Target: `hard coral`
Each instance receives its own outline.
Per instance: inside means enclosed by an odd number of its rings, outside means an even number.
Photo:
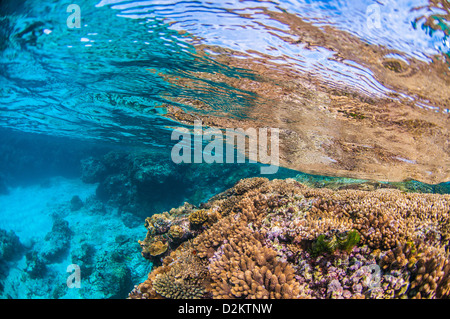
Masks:
[[[163,254],[167,251],[169,245],[159,240],[158,241],[154,241],[149,243],[147,243],[144,241],[139,241],[140,244],[143,249],[142,253],[143,255],[147,255],[147,254],[153,257],[159,256]]]
[[[189,250],[185,250],[178,258],[168,265],[171,269],[166,272],[157,275],[153,282],[153,287],[158,294],[164,297],[172,299],[197,299],[202,298],[206,291],[204,285],[204,280],[206,276],[207,270],[204,263]]]
[[[143,251],[156,242],[168,243],[169,251],[160,266],[154,268],[147,280],[132,291],[129,298],[175,298],[179,297],[232,298],[448,298],[450,293],[449,232],[450,195],[406,193],[395,189],[382,188],[366,191],[357,188],[336,190],[310,188],[292,179],[271,181],[263,178],[240,180],[233,188],[213,197],[199,209],[185,204],[183,208],[171,210],[167,217],[169,227],[154,228],[154,219],[149,219],[147,237],[143,242]],[[190,235],[179,238],[182,231]]]
[[[168,232],[168,236],[173,240],[177,241],[182,239],[186,231],[180,226],[178,225],[175,225],[171,226]]]
[[[295,269],[289,264],[280,261],[276,258],[277,254],[272,248],[264,247],[261,242],[262,238],[241,223],[235,233],[231,235],[225,244],[221,246],[213,257],[209,269],[212,281],[212,290],[214,298],[238,298],[261,299],[275,298],[279,299],[284,298],[295,298],[299,297],[301,287],[299,283],[294,280]]]
[[[162,234],[168,231],[171,225],[172,217],[166,212],[162,214],[155,214],[150,217],[146,218],[145,223],[145,227],[150,231],[153,233],[158,234]]]
[[[200,209],[201,210],[196,210],[189,215],[189,220],[191,225],[195,227],[201,226],[201,225],[207,221],[208,221],[208,216],[209,212],[208,210]]]
[[[414,277],[411,283],[411,294],[413,298],[444,298],[448,299],[450,295],[450,262],[447,253],[441,249],[429,247],[424,253],[423,257],[418,260],[416,269],[413,273]]]
[[[135,287],[129,295],[130,299],[156,299],[160,298],[179,299],[196,299],[205,297],[207,294],[208,276],[207,263],[198,257],[192,247],[192,243],[188,241],[179,246],[177,250],[173,251],[172,253],[164,258],[162,265],[154,269],[149,275],[147,280]]]

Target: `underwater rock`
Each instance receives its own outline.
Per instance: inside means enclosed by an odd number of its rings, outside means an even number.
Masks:
[[[70,246],[70,241],[73,234],[71,230],[67,221],[60,218],[55,218],[53,222],[52,230],[45,235],[43,243],[38,248],[40,253],[40,257],[47,263],[52,263],[60,261],[68,250]]]
[[[110,299],[123,298],[132,287],[130,272],[125,263],[116,261],[111,254],[107,254],[96,259],[94,268],[89,278],[89,280],[93,287],[101,292],[105,299]]]
[[[210,197],[232,186],[243,176],[252,176],[259,173],[258,166],[239,165],[211,164],[203,163],[193,167],[187,164],[175,164],[167,159],[168,153],[159,153],[143,151],[138,151],[127,153],[119,151],[111,151],[104,156],[90,157],[83,160],[82,178],[85,182],[99,182],[96,193],[99,200],[108,205],[118,206],[122,210],[140,217],[147,217],[147,211],[162,211],[167,210],[186,201],[197,203],[205,201]]]
[[[95,215],[98,214],[102,215],[106,212],[105,207],[102,201],[99,200],[96,195],[92,195],[87,198],[84,205],[88,213],[91,214]]]
[[[107,167],[100,160],[93,157],[89,157],[81,160],[81,178],[83,182],[88,183],[96,183],[102,181],[107,174]]]
[[[343,189],[311,188],[293,179],[268,181],[265,177],[240,180],[234,187],[215,196],[201,206],[204,211],[185,205],[164,214],[167,225],[157,231],[152,222],[159,218],[146,218],[147,236],[141,243],[143,257],[150,259],[149,248],[153,245],[160,247],[160,262],[155,264],[147,279],[130,291],[129,298],[233,298],[237,299],[286,298],[290,299],[307,298],[371,299],[376,298],[450,298],[450,258],[448,254],[450,234],[450,195],[411,193],[383,188],[371,191],[356,189]],[[181,229],[190,232],[190,236],[175,245],[170,245]],[[189,228],[191,219],[200,223],[201,227]],[[186,294],[186,287],[192,288],[193,295]],[[201,264],[204,271],[193,271]],[[174,284],[174,277],[183,279]],[[207,222],[205,213],[209,210]],[[209,218],[214,211],[214,219]]]
[[[93,245],[86,243],[82,243],[80,246],[72,250],[71,255],[71,259],[72,263],[78,265],[80,268],[81,274],[86,277],[90,276],[93,271],[95,267],[95,262],[93,257],[96,251]]]
[[[31,251],[26,254],[26,268],[25,270],[28,275],[33,279],[42,278],[46,275],[47,269],[46,263],[40,256],[37,251]]]
[[[78,195],[74,195],[70,201],[70,210],[73,211],[77,211],[83,207],[84,205],[84,204]]]
[[[0,228],[0,295],[3,295],[4,286],[3,284],[3,280],[6,279],[10,271],[14,266],[14,262],[20,259],[23,255],[26,250],[22,243],[20,241],[18,237],[13,230],[7,231]]]
[[[103,164],[107,169],[109,175],[118,173],[123,172],[128,170],[129,163],[127,159],[129,155],[128,153],[119,151],[111,151],[101,157],[101,160]]]
[[[24,250],[24,247],[20,241],[19,238],[12,230],[8,231],[0,229],[0,261],[12,261],[20,257]]]
[[[142,223],[141,219],[134,214],[124,209],[120,211],[120,217],[122,221],[125,226],[132,229],[137,227],[141,225]]]
[[[96,194],[99,199],[112,205],[121,206],[127,205],[128,203],[136,201],[137,191],[136,186],[132,184],[128,178],[123,174],[115,175],[108,176],[105,180],[101,181],[96,190]]]
[[[178,167],[171,161],[163,161],[150,154],[137,154],[133,157],[130,157],[130,167],[129,172],[131,177],[135,184],[143,186],[146,186],[162,184],[166,182],[171,178],[175,178],[179,175],[178,172]]]

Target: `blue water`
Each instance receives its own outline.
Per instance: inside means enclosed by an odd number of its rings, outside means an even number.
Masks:
[[[227,164],[173,165],[170,156],[172,130],[186,125],[164,116],[169,106],[232,119],[251,119],[254,111],[272,101],[247,88],[233,85],[233,81],[250,80],[263,85],[266,79],[254,70],[218,59],[218,55],[225,52],[237,60],[253,59],[278,71],[274,66],[323,78],[326,84],[350,86],[369,96],[391,96],[394,89],[381,84],[367,67],[348,60],[336,60],[330,47],[297,45],[286,21],[275,19],[276,14],[289,14],[320,28],[330,27],[347,32],[367,43],[385,47],[403,59],[413,58],[431,64],[433,56],[449,57],[450,53],[449,22],[442,18],[439,29],[432,29],[425,25],[425,17],[446,15],[446,11],[423,0],[381,1],[301,1],[154,1],[76,0],[80,10],[80,28],[69,28],[67,20],[73,11],[67,12],[68,1],[14,1],[0,3],[0,237],[3,251],[0,260],[0,298],[125,298],[134,285],[145,279],[152,266],[141,257],[137,240],[145,237],[144,219],[152,214],[166,211],[187,201],[196,205],[231,186],[241,178],[260,176],[260,163]],[[294,178],[318,186],[354,183],[363,181],[307,174],[280,167],[278,173],[268,178]],[[450,184],[430,185],[410,181],[404,186],[413,191],[449,192]],[[81,264],[81,288],[69,288],[66,283],[69,264]],[[367,8],[374,5],[379,9],[381,28],[369,28],[367,21]],[[105,167],[92,174],[94,160]],[[73,208],[76,196],[84,203],[80,209]],[[448,105],[439,109],[448,117]]]

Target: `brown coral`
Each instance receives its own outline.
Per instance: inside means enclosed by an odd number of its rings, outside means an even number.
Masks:
[[[189,220],[191,225],[195,227],[201,226],[201,225],[207,221],[208,221],[208,216],[209,212],[208,210],[200,209],[201,210],[196,210],[189,215]]]
[[[207,269],[204,262],[194,255],[191,250],[184,250],[178,258],[169,263],[170,270],[166,272],[158,274],[153,281],[153,287],[158,294],[164,297],[172,299],[197,299],[202,298],[206,291],[204,285]]]
[[[162,234],[166,232],[167,232],[170,227],[172,221],[172,217],[166,212],[165,212],[161,214],[155,214],[150,217],[146,218],[144,226],[148,229],[147,230],[153,234]]]
[[[176,241],[179,241],[184,236],[185,232],[185,231],[181,226],[177,225],[172,225],[169,230],[168,232],[168,236],[172,239]]]
[[[450,289],[450,267],[448,252],[450,195],[406,193],[395,189],[381,188],[374,191],[365,191],[357,189],[344,189],[338,190],[310,188],[292,179],[285,180],[249,179],[240,181],[235,187],[215,196],[208,202],[201,205],[201,209],[180,209],[175,216],[171,214],[154,217],[148,220],[147,225],[158,224],[161,231],[169,220],[171,225],[164,234],[148,226],[147,238],[142,242],[143,250],[150,254],[150,247],[170,242],[169,249],[162,265],[151,272],[148,280],[137,287],[129,297],[146,298],[206,297],[221,298],[300,298],[304,297],[327,298],[406,298],[448,298]],[[355,230],[360,237],[357,245],[344,250],[314,251],[314,244],[321,238],[331,238]],[[203,270],[197,275],[187,270],[199,261]],[[188,237],[180,237],[183,230],[188,232],[193,239],[188,245],[181,244]],[[379,280],[369,280],[372,275],[369,271],[379,268]],[[182,262],[187,255],[194,256],[196,261]],[[194,295],[187,294],[186,287],[191,287]],[[177,238],[181,238],[175,248],[172,243]]]
[[[392,270],[401,269],[404,267],[411,269],[415,266],[421,254],[419,250],[413,242],[406,242],[402,244],[398,243],[396,247],[392,249],[387,251],[381,258],[379,264],[382,269],[387,270]]]
[[[450,261],[446,252],[441,249],[432,247],[428,247],[424,253],[423,257],[418,260],[417,265],[417,270],[413,273],[415,276],[411,283],[411,293],[413,298],[444,298],[448,299],[450,295]]]
[[[167,244],[162,242],[163,241],[156,241],[154,242],[153,242],[149,245],[146,248],[145,252],[155,257],[161,255],[167,251],[168,247],[168,245]]]
[[[283,298],[290,299],[299,297],[301,288],[299,283],[294,280],[294,275],[295,271],[289,264],[276,260],[277,253],[273,250],[262,245],[260,236],[241,223],[234,234],[231,235],[227,243],[223,245],[212,259],[214,260],[210,265],[210,270],[212,281],[212,290],[214,298],[238,298],[261,299],[275,298],[279,299]]]

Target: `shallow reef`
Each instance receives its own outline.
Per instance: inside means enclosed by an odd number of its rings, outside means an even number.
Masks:
[[[241,180],[233,187],[211,198],[197,207],[188,203],[164,213],[151,216],[145,220],[147,235],[140,243],[143,257],[153,262],[154,266],[147,279],[134,287],[127,297],[131,299],[177,298],[276,299],[308,299],[341,298],[348,299],[403,298],[448,298],[450,294],[450,264],[449,260],[450,218],[450,195],[411,193],[392,188],[380,188],[375,190],[312,188],[293,179],[277,180],[256,177]]]

